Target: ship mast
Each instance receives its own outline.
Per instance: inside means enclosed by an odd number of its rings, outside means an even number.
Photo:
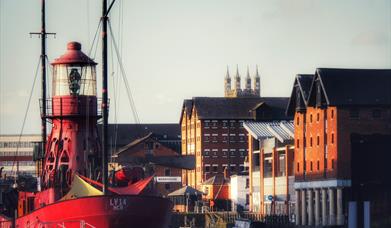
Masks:
[[[42,23],[41,34],[41,72],[42,78],[41,83],[42,83],[41,87],[42,103],[41,126],[42,146],[42,147],[45,151],[46,145],[46,137],[47,133],[46,118],[46,96],[47,98],[46,91],[46,33],[45,12],[45,0],[42,0],[42,8],[41,19]]]
[[[102,173],[103,193],[105,196],[108,192],[107,190],[108,186],[108,177],[107,179],[108,171],[108,89],[108,79],[107,81],[108,73],[107,48],[107,33],[108,19],[107,0],[103,0],[102,13],[102,24],[103,22],[102,31],[102,113],[103,117],[102,142]]]
[[[112,0],[108,8],[107,0],[103,0],[102,9],[102,17],[101,19],[103,24],[102,27],[102,114],[103,118],[102,137],[102,175],[103,193],[105,196],[108,192],[108,149],[109,151],[108,144],[108,61],[107,50],[108,44],[107,46],[108,19],[109,19],[108,15],[114,4],[116,0]]]
[[[41,124],[42,150],[44,150],[45,152],[46,146],[47,134],[46,117],[47,119],[46,110],[46,101],[47,97],[46,92],[46,57],[47,59],[46,50],[46,41],[47,35],[54,35],[57,33],[47,33],[46,30],[46,24],[45,15],[46,17],[45,8],[45,0],[41,0],[41,32],[31,32],[30,35],[38,35],[41,39],[41,53],[40,57],[41,61],[41,98],[42,102],[41,113]]]

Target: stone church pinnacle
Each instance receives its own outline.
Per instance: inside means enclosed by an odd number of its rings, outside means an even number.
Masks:
[[[224,79],[224,93],[225,97],[260,97],[260,77],[258,69],[258,66],[256,66],[255,73],[253,77],[251,77],[251,75],[249,67],[247,65],[247,70],[245,80],[244,87],[242,90],[241,85],[241,78],[238,65],[237,65],[236,69],[236,73],[234,77],[234,83],[232,86],[232,82],[229,70],[229,68],[227,65],[227,70],[226,75]]]

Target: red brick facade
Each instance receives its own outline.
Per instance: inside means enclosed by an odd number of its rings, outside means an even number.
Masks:
[[[309,106],[305,113],[296,112],[295,117],[295,171],[296,181],[305,181],[328,179],[350,179],[351,175],[350,170],[351,151],[350,136],[353,133],[367,134],[368,135],[376,133],[385,134],[389,134],[390,130],[391,112],[391,108],[377,107],[357,107],[353,108],[345,107],[336,107],[318,108]],[[379,112],[381,116],[377,116]]]
[[[196,97],[190,100],[185,100],[182,110],[180,122],[181,127],[182,155],[195,155],[196,159],[196,166],[195,170],[183,172],[183,184],[199,189],[202,182],[214,176],[222,176],[225,168],[228,172],[228,176],[238,174],[244,170],[244,162],[248,152],[248,141],[247,132],[243,126],[244,121],[255,120],[272,120],[287,119],[284,112],[288,99],[286,98],[256,98],[252,97],[246,98],[200,97]]]
[[[191,171],[183,171],[183,184],[198,188],[199,188],[202,182],[213,176],[222,175],[225,167],[229,168],[230,175],[236,174],[244,170],[244,160],[247,154],[247,134],[242,125],[243,120],[201,120],[197,118],[197,113],[189,119],[184,114],[181,122],[182,132],[182,155],[195,155],[196,159],[196,169]],[[227,167],[229,163],[231,167]]]
[[[341,69],[319,68],[314,75],[297,75],[287,112],[291,114],[294,113],[295,131],[295,177],[296,205],[295,210],[296,218],[295,225],[346,225],[345,219],[350,210],[358,212],[357,218],[363,218],[362,202],[366,200],[371,202],[371,217],[378,219],[384,217],[386,210],[380,213],[372,209],[378,207],[387,207],[384,200],[389,196],[385,192],[389,192],[389,181],[381,177],[387,169],[380,159],[387,159],[387,137],[390,137],[391,127],[391,108],[389,86],[391,82],[391,70]],[[349,202],[354,202],[361,206],[351,208]]]

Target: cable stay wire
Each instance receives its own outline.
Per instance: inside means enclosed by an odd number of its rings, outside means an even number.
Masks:
[[[90,48],[88,54],[88,56],[90,56],[92,52],[94,45],[95,42],[98,35],[99,30],[100,31],[102,23],[102,19],[100,19],[98,25],[96,29],[92,43],[90,44]],[[97,45],[94,53],[94,58],[96,55],[97,47]]]
[[[118,134],[118,104],[120,103],[120,99],[119,86],[120,77],[114,77],[114,75],[113,74],[113,78],[114,98],[114,105],[115,103],[114,112],[114,124],[115,122],[114,129],[114,137],[113,148],[117,148]],[[122,56],[123,50],[123,17],[124,19],[123,12],[123,1],[119,1],[118,19],[119,23],[118,24],[118,42],[120,53],[121,57]],[[116,72],[119,72],[119,64],[117,64],[116,67]],[[113,64],[113,70],[114,68],[114,62]],[[112,45],[111,48],[112,50]]]
[[[46,63],[46,67],[47,65],[46,69],[47,73],[46,71],[46,75],[53,75],[53,66],[51,65],[47,55],[45,55]],[[46,84],[47,91],[51,91],[51,84],[48,79],[47,81],[46,79],[47,86]]]
[[[100,36],[98,36],[100,30],[101,30],[102,20],[102,18],[99,22],[97,27],[92,41],[90,44],[90,48],[88,52],[88,56],[91,57],[93,58],[91,59],[95,59],[98,47],[99,41]],[[88,79],[86,78],[87,74],[87,69],[89,69],[88,67],[83,69],[85,69],[85,71],[82,75],[86,81],[85,86],[87,83],[87,89],[84,85],[84,91],[89,91],[90,89],[91,83],[88,83],[87,81]],[[90,139],[89,141],[90,136],[90,132],[88,129],[85,133],[86,141],[86,147],[88,151],[90,147]],[[90,127],[90,117],[91,116],[87,115],[85,117],[86,128],[89,129]],[[91,106],[87,105],[86,106],[86,113],[90,114],[89,107]],[[93,56],[91,56],[91,53],[94,52]],[[85,153],[85,155],[86,157],[88,153]],[[93,80],[93,78],[90,78],[90,80]],[[94,79],[95,79],[96,82],[96,76]],[[95,52],[94,50],[95,48]]]
[[[100,38],[100,36],[98,36],[99,32],[101,31],[102,19],[100,19],[97,27],[95,31],[94,37],[91,43],[90,42],[90,47],[87,53],[87,56],[91,57],[91,59],[95,59],[97,52],[99,44]],[[86,117],[86,121],[87,121],[89,117],[87,115]],[[89,86],[92,84],[88,83],[88,87]],[[81,76],[83,77],[86,75],[84,74]],[[89,89],[89,87],[85,88],[83,89]],[[98,123],[100,123],[99,120]],[[96,78],[95,79],[96,81]]]
[[[31,103],[31,101],[37,78],[41,60],[42,57],[40,56],[36,69],[34,78],[30,92],[28,101],[26,109],[24,116],[20,133],[18,137],[18,141],[14,158],[13,164],[11,170],[11,175],[15,174],[14,173],[14,170],[15,162],[17,167],[16,174],[17,177],[19,171],[18,168],[18,163],[16,160],[18,156],[21,139],[24,129]],[[16,181],[16,177],[15,178],[15,183]]]
[[[110,75],[112,79],[113,82],[112,85],[114,93],[114,120],[115,128],[118,128],[117,119],[117,102],[116,97],[118,93],[116,89],[115,81],[115,77],[116,73],[114,70],[115,66],[114,60],[113,45],[110,45],[111,68],[111,72]],[[113,138],[110,139],[112,140],[110,146],[111,144],[110,153],[111,153],[109,157],[111,158],[111,162],[113,158],[112,156],[114,151],[116,147],[115,143],[116,139],[116,134],[114,133],[115,134],[114,141],[113,143]]]
[[[119,65],[120,65],[121,75],[125,85],[128,98],[130,105],[131,111],[133,115],[135,123],[138,124],[140,124],[139,116],[138,115],[135,104],[132,94],[123,65],[121,56],[120,56],[117,44],[113,33],[111,24],[109,19],[108,23],[109,31],[112,38],[112,43],[114,47]]]

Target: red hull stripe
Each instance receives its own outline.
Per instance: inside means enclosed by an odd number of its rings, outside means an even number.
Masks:
[[[149,196],[134,196],[124,195],[122,196],[101,196],[85,197],[76,199],[57,202],[36,210],[26,215],[21,217],[16,220],[16,227],[54,227],[63,225],[68,228],[80,228],[82,223],[87,225],[85,227],[103,228],[114,227],[142,227],[153,228],[168,227],[172,208],[172,203],[167,199]]]

